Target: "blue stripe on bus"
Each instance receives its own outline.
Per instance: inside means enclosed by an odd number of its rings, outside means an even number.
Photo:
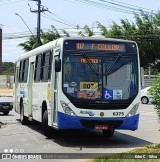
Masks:
[[[86,120],[90,121],[94,120],[99,121],[108,121],[113,120],[111,121],[121,120],[123,121],[121,125],[115,129],[131,130],[135,130],[138,129],[139,115],[138,113],[137,115],[127,118],[105,118],[89,117],[84,117],[72,116],[59,112],[58,113],[58,129],[89,129],[85,127],[81,124],[80,120]]]

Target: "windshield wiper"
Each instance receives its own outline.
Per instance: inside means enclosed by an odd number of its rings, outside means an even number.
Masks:
[[[87,63],[90,68],[95,75],[96,73],[97,78],[99,75],[99,73],[94,65],[91,61],[86,55],[85,53],[82,53],[83,57],[87,60]]]
[[[86,55],[86,54],[82,52],[83,57],[87,60],[87,63],[90,68],[95,75],[96,73],[97,79],[99,77],[99,73],[94,65],[91,61]],[[95,87],[93,92],[90,92],[90,94],[88,94],[88,98],[89,96],[91,100],[92,96],[93,97],[96,91],[97,86],[99,90],[99,83],[98,81],[98,85]]]
[[[109,73],[110,75],[110,73],[115,66],[118,60],[122,55],[120,53],[116,58],[112,65],[111,65],[109,69],[105,74],[106,77]]]

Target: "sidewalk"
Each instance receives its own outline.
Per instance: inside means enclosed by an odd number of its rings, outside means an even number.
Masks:
[[[13,89],[4,88],[6,89],[2,88],[4,89],[0,89],[0,96],[11,96],[12,98],[13,94]]]

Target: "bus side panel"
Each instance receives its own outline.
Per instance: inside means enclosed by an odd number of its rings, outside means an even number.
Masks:
[[[33,83],[33,91],[32,95],[33,99],[32,104],[32,111],[33,119],[40,122],[42,121],[42,105],[43,101],[46,101],[47,100],[46,95],[47,97],[47,83]]]

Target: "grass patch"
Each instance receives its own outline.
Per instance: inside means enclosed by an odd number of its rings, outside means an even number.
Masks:
[[[156,161],[160,162],[160,144],[154,144],[150,145],[147,145],[147,146],[143,148],[137,149],[123,153],[121,153],[111,154],[104,157],[98,157],[94,159],[87,161],[90,162],[142,162],[140,161],[145,162],[158,162]]]

